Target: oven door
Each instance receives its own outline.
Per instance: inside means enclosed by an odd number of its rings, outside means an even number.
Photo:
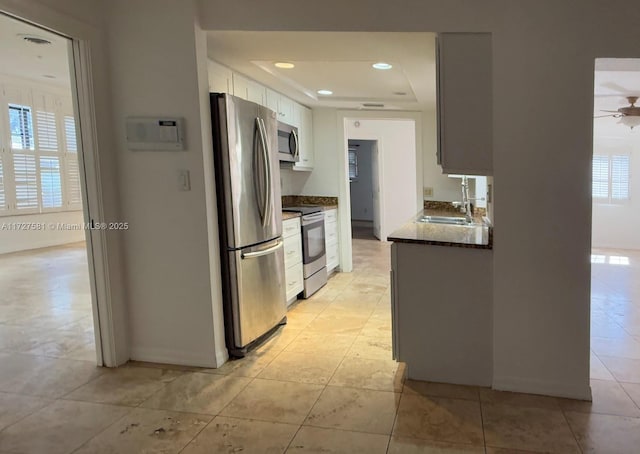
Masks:
[[[324,219],[324,212],[304,216],[302,220],[303,265],[305,278],[313,274],[326,266],[325,232]]]

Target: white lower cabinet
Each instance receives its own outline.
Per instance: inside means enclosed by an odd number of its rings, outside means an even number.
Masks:
[[[327,274],[331,274],[339,265],[339,248],[338,221],[337,209],[325,210],[325,237],[326,259],[326,264]]]
[[[283,234],[285,262],[285,279],[287,306],[297,299],[297,295],[304,290],[304,285],[302,255],[302,242],[300,217],[289,219],[283,221]]]

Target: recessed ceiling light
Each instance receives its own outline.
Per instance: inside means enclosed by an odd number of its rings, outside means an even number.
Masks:
[[[292,63],[288,62],[277,62],[273,64],[275,65],[274,66],[281,69],[291,69],[295,67],[296,66]]]
[[[372,65],[373,68],[381,70],[387,70],[392,68],[393,67],[391,64],[383,62],[377,62]]]
[[[334,93],[330,90],[325,89],[321,89],[317,91],[318,94],[323,95],[331,95]]]

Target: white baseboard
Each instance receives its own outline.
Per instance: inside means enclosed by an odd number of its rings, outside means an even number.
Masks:
[[[225,360],[224,354],[218,358],[218,351],[215,356],[202,352],[198,353],[161,349],[131,348],[131,360],[174,365],[197,367],[215,368],[224,363],[228,357]]]
[[[221,347],[223,348],[219,350],[217,348],[216,353],[216,364],[215,368],[219,368],[220,367],[229,360],[229,356],[228,351],[225,347]]]
[[[588,382],[583,386],[570,385],[566,383],[553,382],[525,379],[517,377],[498,377],[494,376],[492,388],[496,390],[552,396],[591,401],[592,397],[591,393],[591,389]]]

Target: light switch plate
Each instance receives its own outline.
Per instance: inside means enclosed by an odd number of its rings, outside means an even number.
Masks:
[[[423,196],[426,197],[433,197],[434,191],[433,187],[424,187],[423,190]]]
[[[189,170],[180,170],[179,173],[179,180],[180,190],[183,191],[191,191],[190,174]]]

